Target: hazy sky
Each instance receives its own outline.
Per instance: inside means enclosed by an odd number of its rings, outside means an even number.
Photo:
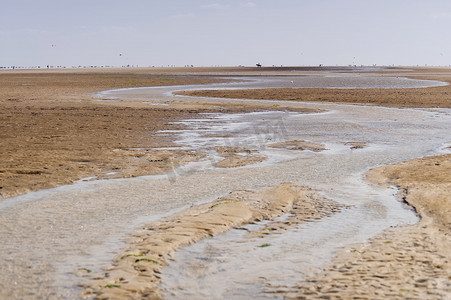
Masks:
[[[258,62],[266,66],[275,65],[347,65],[351,64],[380,65],[451,65],[451,0],[233,0],[229,1],[211,0],[165,0],[0,0],[0,66],[65,65],[137,65],[144,66],[191,65],[200,66],[223,65],[253,65]]]

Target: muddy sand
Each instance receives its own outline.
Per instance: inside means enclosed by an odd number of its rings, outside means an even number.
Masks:
[[[160,85],[199,84],[225,80],[202,75],[212,70],[204,69],[195,75],[172,75],[166,70],[150,74],[152,70],[128,72],[108,70],[104,72],[32,71],[0,72],[0,156],[0,199],[40,189],[66,184],[85,177],[100,178],[126,177],[168,172],[174,166],[199,159],[204,154],[183,150],[154,149],[173,145],[170,137],[155,134],[158,130],[176,128],[172,121],[196,117],[201,112],[221,111],[225,112],[250,111],[259,108],[182,104],[171,107],[150,107],[142,103],[99,101],[91,96],[93,92],[115,88]],[[451,155],[416,160],[372,170],[367,177],[378,185],[391,184],[400,187],[400,197],[416,209],[421,217],[419,224],[390,230],[366,243],[339,252],[334,262],[321,273],[301,282],[296,289],[278,291],[287,298],[419,298],[444,299],[451,295],[450,226]],[[298,207],[299,220],[294,223],[322,217],[340,210],[340,206],[328,200],[313,196],[315,192],[307,188],[287,184],[258,191],[237,191],[212,203],[196,207],[144,228],[134,236],[129,248],[120,253],[112,268],[105,273],[85,283],[84,297],[119,298],[127,295],[133,298],[160,297],[158,286],[160,269],[167,263],[171,253],[180,247],[238,226],[264,218],[271,218]],[[200,96],[307,101],[321,101],[399,107],[451,107],[451,87],[444,86],[424,89],[368,90],[291,89],[264,90],[188,92]],[[246,149],[214,149],[225,159],[218,163],[225,167],[244,166],[242,157],[250,157],[250,164],[262,159]],[[450,70],[425,69],[412,71],[395,71],[384,74],[392,76],[406,76],[450,82]],[[292,141],[272,146],[278,148],[320,151],[324,149],[323,145],[311,145],[304,141]],[[360,148],[365,147],[365,143],[354,143],[349,146]],[[90,276],[86,270],[79,270],[80,276]],[[170,238],[162,234],[163,230],[172,234]],[[309,217],[303,216],[301,212],[309,212]],[[194,72],[181,69],[176,72]],[[257,72],[250,68],[247,72]]]

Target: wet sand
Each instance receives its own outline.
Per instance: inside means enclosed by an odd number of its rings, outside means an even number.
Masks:
[[[180,129],[182,125],[176,126],[170,123],[180,120],[198,117],[199,113],[216,112],[245,112],[272,108],[255,105],[218,105],[187,103],[175,103],[159,105],[150,105],[144,101],[126,101],[96,98],[92,94],[105,90],[120,88],[197,84],[206,84],[214,82],[228,82],[237,80],[225,77],[208,75],[211,69],[172,68],[166,69],[149,69],[62,70],[1,70],[0,75],[0,188],[0,200],[34,191],[72,183],[83,178],[97,179],[134,177],[144,175],[166,173],[187,162],[198,160],[203,154],[174,149],[168,152],[154,149],[172,147],[172,137],[156,134],[161,130]],[[219,72],[224,69],[213,69]]]
[[[89,276],[86,269],[79,272],[84,273],[86,278],[94,278],[84,284],[85,289],[84,296],[102,299],[127,298],[127,299],[162,298],[159,288],[162,268],[170,263],[171,255],[180,248],[246,224],[273,219],[284,214],[291,214],[292,218],[278,224],[269,224],[266,231],[249,232],[250,235],[263,235],[275,232],[279,233],[299,223],[314,220],[340,211],[343,206],[326,199],[310,189],[292,184],[287,183],[275,187],[252,191],[236,191],[213,202],[207,204],[196,206],[154,224],[150,224],[134,234],[129,246],[115,261],[112,268],[102,275]],[[269,247],[269,244],[264,244],[259,247]]]
[[[2,152],[1,184],[2,198],[32,190],[59,185],[87,176],[124,177],[167,172],[174,164],[178,165],[199,159],[203,154],[185,150],[173,151],[151,149],[163,146],[174,146],[169,138],[152,135],[149,139],[149,132],[155,132],[161,129],[176,128],[181,125],[168,124],[168,120],[177,120],[190,118],[200,112],[225,111],[240,111],[232,108],[203,107],[199,105],[187,105],[183,108],[149,108],[141,104],[102,102],[93,104],[93,99],[80,91],[91,92],[107,88],[133,86],[122,81],[99,86],[96,78],[86,79],[85,83],[68,96],[67,92],[73,88],[69,82],[79,75],[70,74],[65,80],[65,87],[44,87],[41,94],[20,89],[30,89],[22,78],[14,78],[11,89],[2,91],[0,104],[5,108],[1,113],[2,139]],[[325,270],[324,274],[304,281],[296,290],[279,292],[289,297],[343,297],[357,295],[380,298],[389,297],[417,297],[444,298],[450,294],[449,273],[449,221],[445,212],[449,211],[449,155],[440,157],[413,161],[376,170],[369,174],[372,180],[380,184],[392,183],[401,186],[407,202],[414,206],[423,218],[418,225],[400,228],[388,232],[365,245],[356,245],[350,250],[339,254],[336,262]],[[417,107],[423,98],[431,99],[425,106],[450,107],[447,87],[407,90],[408,96],[397,96],[399,106]],[[164,265],[166,261],[157,255],[146,257],[146,261],[134,256],[144,253],[133,252],[134,248],[130,248],[130,255],[124,261],[135,270],[143,270],[156,277],[159,264]],[[91,283],[94,287],[84,292],[117,297],[123,295],[116,286],[118,282],[99,278],[101,284]],[[224,167],[242,166],[240,157],[253,155],[242,149],[215,149],[225,158]],[[138,298],[144,295],[159,295],[155,285],[159,278],[150,281],[154,289],[127,281],[128,290]],[[283,144],[277,144],[273,147],[321,149],[322,145],[306,145],[304,141],[294,141]],[[389,99],[377,103],[394,105],[391,91],[381,91],[376,99]],[[431,174],[441,174],[437,177],[418,174],[426,165]],[[350,142],[349,146],[358,148],[365,147],[365,142]],[[209,230],[201,229],[196,236],[209,236]],[[419,72],[419,76],[435,79],[446,79],[443,75],[429,77]],[[339,91],[352,98],[355,90]],[[227,204],[213,207],[227,210],[227,214],[235,211],[226,209]],[[224,231],[228,226],[213,227],[217,228],[214,234]],[[67,119],[78,126],[66,126],[63,121]],[[197,209],[212,210],[213,203]],[[230,200],[220,199],[216,204],[222,204]],[[362,96],[372,91],[357,91]],[[62,135],[53,134],[58,130],[64,130]],[[198,239],[194,238],[183,243],[191,243]],[[240,110],[251,111],[252,106]],[[103,125],[105,132],[98,132]],[[242,222],[250,219],[239,217]],[[184,213],[193,215],[193,210]],[[145,87],[150,82],[142,82]],[[20,96],[11,96],[13,92]],[[114,278],[120,281],[121,276]]]
[[[235,147],[219,146],[214,149],[222,159],[214,164],[215,167],[226,168],[239,167],[260,162],[266,159],[264,156],[260,156],[255,154],[256,151],[250,150],[245,148]]]
[[[327,149],[323,146],[325,145],[305,141],[293,140],[295,141],[290,141],[271,144],[270,143],[269,147],[278,148],[284,148],[290,150],[301,150],[301,151],[306,149],[311,151],[318,152],[322,151]]]
[[[451,155],[447,155],[417,159],[402,163],[374,169],[367,174],[369,180],[380,185],[395,185],[400,187],[399,197],[415,208],[421,219],[418,224],[389,230],[366,243],[354,245],[340,252],[332,264],[326,267],[320,275],[306,280],[295,289],[282,292],[290,299],[334,298],[403,299],[448,299],[451,294],[451,242],[450,238],[451,232]]]
[[[421,217],[420,223],[416,225],[392,229],[364,244],[359,244],[339,252],[337,258],[319,275],[306,279],[296,289],[280,289],[279,293],[290,299],[337,298],[406,299],[447,299],[451,294],[451,245],[450,241],[451,227],[451,155],[425,158],[371,170],[368,174],[368,179],[379,184],[397,185],[400,189],[399,197],[414,208]],[[363,105],[379,105],[391,107],[451,107],[451,86],[421,89],[395,89],[391,90],[375,89],[362,90],[324,89],[278,89],[190,91],[181,94],[194,96],[299,101],[345,103]],[[445,76],[435,74],[428,75],[414,74],[409,78],[417,78],[438,80],[450,83],[449,73]],[[361,143],[350,144],[354,147],[359,148],[365,145]],[[411,74],[407,71],[403,76]]]
[[[278,293],[289,299],[337,298],[400,299],[447,299],[451,294],[451,245],[450,241],[451,227],[451,155],[423,158],[371,170],[367,175],[369,180],[378,184],[395,185],[400,188],[399,197],[414,208],[421,217],[419,224],[390,230],[366,243],[354,245],[348,249],[340,251],[332,264],[325,268],[323,272],[305,280],[295,289],[281,289]],[[451,86],[422,89],[365,90],[287,89],[231,90],[188,91],[180,94],[195,96],[255,99],[344,103],[363,105],[379,105],[391,107],[451,107]],[[448,74],[444,76],[436,75],[423,76],[416,74],[411,77],[451,82]],[[364,147],[365,143],[349,143],[356,148]]]
[[[107,70],[101,72],[89,70],[34,70],[0,71],[0,200],[28,192],[72,183],[83,178],[90,177],[94,179],[130,177],[148,174],[163,173],[171,170],[172,166],[197,159],[201,154],[183,151],[160,151],[153,148],[173,146],[170,138],[155,134],[158,130],[179,128],[169,124],[176,120],[192,118],[202,112],[217,111],[213,108],[203,107],[151,107],[147,104],[100,101],[92,97],[93,93],[107,89],[129,87],[192,84],[217,82],[222,80],[201,76],[180,76],[139,73],[144,70],[133,70],[137,73],[121,70]]]
[[[232,90],[208,90],[186,91],[177,94],[204,97],[212,97],[240,99],[278,100],[285,101],[319,102],[330,103],[340,103],[362,105],[371,105],[391,107],[413,108],[417,107],[426,108],[436,107],[451,108],[451,84],[450,70],[445,68],[438,68],[436,69],[412,69],[404,71],[379,73],[381,77],[391,76],[399,78],[406,78],[424,80],[435,80],[448,83],[448,85],[421,89],[415,88],[411,89],[407,88],[398,89],[370,88],[359,89],[321,88],[298,88],[294,87],[286,88],[249,89],[243,90],[238,89]]]

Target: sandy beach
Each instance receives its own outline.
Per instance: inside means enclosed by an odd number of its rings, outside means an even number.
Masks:
[[[206,109],[167,109],[163,107],[153,108],[148,105],[130,104],[126,105],[97,101],[90,96],[95,92],[107,89],[130,87],[203,83],[213,82],[211,78],[199,77],[185,77],[153,75],[147,76],[140,74],[107,70],[105,72],[92,74],[90,70],[68,72],[63,70],[47,71],[3,71],[0,75],[1,80],[0,93],[1,104],[0,123],[1,131],[0,200],[31,191],[71,183],[84,177],[101,176],[114,172],[121,175],[112,174],[105,177],[128,177],[161,172],[168,169],[167,160],[191,160],[193,153],[158,151],[133,150],[168,146],[172,143],[168,139],[151,134],[168,126],[169,122],[192,116]],[[155,160],[152,165],[147,164],[147,160]]]
[[[311,68],[170,68],[164,69],[64,70],[14,70],[0,71],[0,204],[11,197],[79,181],[94,182],[100,179],[128,178],[154,174],[167,174],[182,166],[201,161],[213,151],[218,159],[211,163],[215,168],[228,170],[252,166],[269,160],[264,153],[243,145],[213,146],[202,151],[194,151],[174,142],[176,136],[159,132],[184,130],[187,126],[179,121],[206,118],[204,114],[280,111],[304,113],[322,112],[327,110],[261,102],[235,105],[223,102],[180,101],[155,105],[141,101],[94,98],[94,93],[117,88],[159,86],[199,85],[235,81],[241,76],[284,76],[287,71],[305,76],[319,69]],[[391,228],[363,243],[354,244],[336,252],[334,260],[293,286],[271,289],[271,296],[298,299],[326,298],[411,299],[445,299],[451,296],[450,192],[451,188],[451,153],[448,145],[443,155],[416,159],[371,169],[364,177],[376,187],[397,186],[399,199],[414,209],[421,219],[417,224]],[[127,246],[120,248],[107,271],[93,274],[89,268],[74,270],[82,282],[81,298],[112,299],[155,299],[169,295],[160,289],[163,268],[171,264],[175,252],[186,246],[228,231],[265,220],[269,222],[263,229],[248,232],[248,239],[290,231],[301,224],[318,221],[346,210],[348,206],[335,201],[307,186],[291,183],[284,183],[252,189],[233,190],[204,204],[198,204],[145,225],[127,237]],[[239,99],[280,100],[294,102],[313,102],[409,108],[451,108],[451,85],[424,88],[378,89],[278,88],[263,89],[186,91],[179,94],[200,97],[215,97]],[[375,71],[373,76],[396,77],[451,82],[451,70],[442,68]],[[283,141],[265,141],[273,151],[306,152],[316,155],[330,150],[330,144],[292,139]],[[38,298],[42,296],[23,289],[12,288],[7,280],[0,280],[5,287],[0,293],[2,299],[23,297]],[[350,151],[364,150],[369,146],[365,140],[348,140],[341,145]],[[228,138],[226,131],[208,138]],[[276,221],[282,215],[290,215],[285,221]],[[261,243],[261,247],[271,249],[271,245]]]

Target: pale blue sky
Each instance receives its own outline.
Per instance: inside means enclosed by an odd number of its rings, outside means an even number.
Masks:
[[[451,0],[254,0],[208,1],[168,0],[164,1],[138,0],[0,0],[0,66],[65,65],[122,65],[126,64],[145,66],[190,65],[201,66],[222,65],[226,66],[243,65],[253,65],[258,62],[264,65],[347,65],[351,64],[380,65],[451,65]]]

